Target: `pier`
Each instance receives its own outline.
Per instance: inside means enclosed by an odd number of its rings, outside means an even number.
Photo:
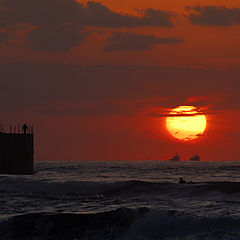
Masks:
[[[33,165],[34,157],[34,130],[32,125],[26,125],[28,124],[20,125],[10,125],[7,131],[1,123],[0,130],[0,174],[34,174],[34,169]]]

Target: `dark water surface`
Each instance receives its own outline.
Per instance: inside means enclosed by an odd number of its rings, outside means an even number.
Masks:
[[[32,176],[13,176],[1,175],[0,180],[0,191],[1,195],[0,204],[1,217],[0,228],[0,239],[127,239],[209,239],[240,239],[240,162],[175,162],[148,161],[134,162],[117,161],[113,162],[35,162],[36,175]],[[177,184],[179,177],[183,177],[187,182],[192,180],[193,184]]]

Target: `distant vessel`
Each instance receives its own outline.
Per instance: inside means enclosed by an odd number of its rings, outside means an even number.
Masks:
[[[176,155],[171,158],[170,161],[172,161],[176,162],[180,161],[180,157],[176,152]]]
[[[191,161],[200,161],[200,157],[199,157],[198,153],[194,153],[194,156],[189,159]]]

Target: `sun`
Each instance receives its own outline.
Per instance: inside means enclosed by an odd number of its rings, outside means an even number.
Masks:
[[[170,134],[174,137],[180,140],[185,141],[190,141],[196,139],[201,136],[205,132],[207,125],[207,120],[205,115],[199,111],[199,109],[193,106],[179,106],[179,107],[172,109],[168,117],[166,117],[166,127]]]

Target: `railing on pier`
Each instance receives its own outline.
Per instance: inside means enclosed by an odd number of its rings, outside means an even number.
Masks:
[[[6,128],[1,123],[0,128],[0,133],[4,133],[17,134],[34,134],[34,129],[33,125],[23,124],[24,125],[16,124],[11,124]]]

